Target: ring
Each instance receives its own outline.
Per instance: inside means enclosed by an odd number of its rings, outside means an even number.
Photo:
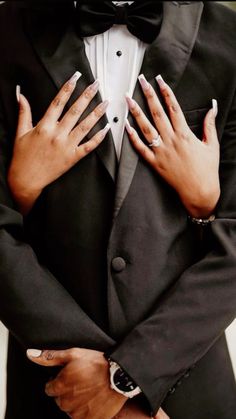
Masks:
[[[158,137],[152,140],[152,141],[149,145],[149,147],[159,147],[161,144],[161,137],[159,133],[158,136]]]

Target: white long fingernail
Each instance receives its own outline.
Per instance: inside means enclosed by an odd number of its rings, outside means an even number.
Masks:
[[[149,82],[148,82],[143,74],[142,74],[140,75],[139,75],[138,79],[140,83],[143,90],[145,91],[149,90],[150,86]]]
[[[216,117],[218,113],[218,103],[216,99],[212,99],[212,106],[214,117]]]
[[[166,84],[161,75],[159,74],[159,75],[155,77],[157,78],[155,78],[157,82],[160,87],[161,88],[163,88],[167,85]]]
[[[39,358],[42,354],[42,350],[32,349],[28,349],[27,352],[27,356],[31,357],[32,358]]]
[[[16,96],[18,103],[20,101],[20,97],[21,89],[20,85],[17,85],[16,88]]]
[[[126,119],[125,124],[126,129],[129,134],[132,134],[133,130],[133,129],[130,124],[128,120],[129,119]]]
[[[132,110],[136,107],[136,103],[135,102],[130,96],[127,92],[125,96],[126,100],[126,101],[130,110]]]
[[[111,126],[108,122],[104,128],[103,128],[102,132],[102,136],[104,136],[105,138],[105,136],[109,130],[110,130]]]
[[[75,84],[82,75],[79,71],[76,71],[73,75],[69,80],[68,82],[71,84]]]

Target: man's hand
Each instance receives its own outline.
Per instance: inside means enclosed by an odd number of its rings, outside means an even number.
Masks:
[[[110,419],[117,415],[127,400],[126,397],[116,392],[110,388],[109,371],[109,366],[103,354],[97,351],[85,349],[74,348],[62,351],[37,351],[31,350],[27,351],[27,355],[31,361],[43,366],[64,366],[56,378],[47,383],[45,391],[48,396],[54,397],[56,402],[60,409],[68,414],[72,419]]]
[[[113,419],[150,419],[150,415],[143,411],[137,403],[136,399],[132,399],[127,402],[122,409]],[[151,419],[170,419],[168,415],[160,408],[157,414]]]

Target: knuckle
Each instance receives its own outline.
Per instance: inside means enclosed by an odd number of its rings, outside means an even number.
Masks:
[[[102,105],[99,105],[98,107],[94,109],[93,114],[94,114],[96,118],[98,118],[103,115],[104,111],[104,109]]]
[[[134,112],[132,112],[134,117],[137,118],[141,116],[141,112],[139,108],[137,107],[132,111]]]
[[[151,131],[150,127],[147,126],[143,126],[142,130],[145,136],[146,135],[151,135]]]
[[[58,406],[62,411],[66,412],[68,409],[68,404],[67,400],[61,397],[58,397],[56,401]]]
[[[84,94],[83,94],[86,99],[91,99],[94,95],[94,94],[93,90],[91,86],[89,86],[84,92]]]
[[[169,100],[171,97],[171,92],[169,90],[165,89],[163,91],[163,95],[166,100]]]
[[[189,139],[189,132],[183,131],[179,133],[179,138],[180,136],[181,141],[188,141]],[[174,142],[178,143],[178,141],[171,140]]]
[[[162,111],[160,109],[156,109],[152,111],[152,116],[154,119],[155,120],[161,119],[163,115]]]
[[[169,105],[169,109],[170,113],[174,114],[178,113],[179,109],[177,105],[178,104],[172,103]]]
[[[148,99],[152,99],[153,98],[155,94],[153,89],[151,88],[149,88],[146,93],[147,100]]]
[[[61,98],[57,96],[57,97],[54,98],[52,102],[52,105],[55,107],[59,107],[62,103],[62,99]]]
[[[79,350],[76,348],[71,348],[69,351],[69,355],[71,359],[73,359],[78,358],[79,354]]]
[[[91,141],[90,143],[88,142],[89,143],[85,143],[84,146],[84,150],[86,154],[90,153],[92,150],[93,149]]]
[[[49,133],[49,131],[47,127],[43,125],[39,124],[35,127],[35,131],[36,135],[41,137],[43,136],[47,136]]]
[[[88,125],[87,123],[81,123],[79,126],[79,128],[80,132],[84,134],[84,133],[88,132],[88,128],[89,130]]]
[[[55,352],[53,351],[46,350],[45,352],[44,350],[42,356],[47,360],[53,360],[54,356],[55,356]]]
[[[71,112],[72,116],[77,116],[81,114],[81,112],[80,108],[79,108],[76,106],[72,106],[70,109],[70,114]]]
[[[62,91],[66,93],[70,93],[73,89],[74,91],[74,87],[73,84],[67,82],[64,86],[63,85]]]

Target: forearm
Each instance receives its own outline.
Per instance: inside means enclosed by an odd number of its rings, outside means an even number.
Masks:
[[[158,409],[170,389],[208,350],[231,322],[236,314],[235,302],[236,298],[235,270],[236,250],[236,239],[224,248],[218,241],[215,248],[219,247],[218,254],[214,251],[201,261],[186,271],[178,280],[175,285],[157,307],[153,308],[152,314],[132,331],[111,355],[114,360],[124,368],[141,388],[151,404],[154,412]],[[215,238],[220,236],[220,240],[227,244],[227,226],[222,219],[214,224]]]
[[[0,238],[0,317],[3,322],[17,338],[25,348],[32,347],[38,347],[42,348],[49,347],[61,348],[78,346],[104,350],[108,349],[114,342],[84,313],[70,295],[52,275],[48,270],[40,266],[35,255],[29,245],[18,240],[9,234],[7,230],[0,229]],[[2,206],[0,214],[2,219],[8,217],[3,212]],[[8,230],[17,228],[12,225]]]

